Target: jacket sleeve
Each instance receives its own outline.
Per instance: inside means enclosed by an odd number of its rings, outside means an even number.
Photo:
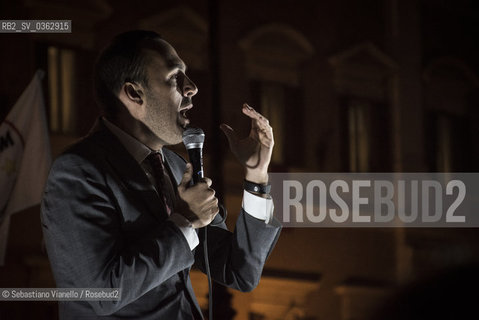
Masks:
[[[122,288],[120,301],[89,301],[97,315],[110,315],[141,296],[175,274],[193,264],[194,258],[186,240],[179,230],[172,222],[158,223],[142,234],[135,235],[134,240],[127,238],[122,230],[124,222],[118,208],[118,203],[111,189],[107,186],[104,175],[90,162],[75,154],[68,154],[60,157],[54,164],[50,172],[45,191],[41,211],[42,224],[47,250],[58,287],[79,288]]]
[[[251,291],[258,285],[264,265],[276,242],[279,236],[281,228],[279,222],[275,224],[267,224],[263,221],[255,218],[243,210],[241,210],[233,233],[227,230],[224,223],[220,226],[207,226],[207,241],[208,253],[211,275],[214,280],[232,288],[245,292]],[[204,228],[199,232],[200,240],[200,244],[195,252],[195,264],[205,273],[204,254]]]

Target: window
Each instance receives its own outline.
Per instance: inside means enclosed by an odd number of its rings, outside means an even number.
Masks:
[[[49,122],[51,131],[57,133],[74,133],[76,128],[76,110],[74,81],[75,73],[75,53],[73,50],[60,48],[55,46],[47,46],[47,53],[48,86],[49,106]]]
[[[287,85],[280,83],[265,81],[251,81],[252,103],[269,121],[274,131],[275,144],[272,156],[272,164],[278,169],[284,169],[283,166],[288,165],[301,166],[304,161],[303,156],[304,152],[305,138],[304,136],[302,92],[300,88]]]
[[[262,87],[261,98],[261,112],[270,122],[270,124],[274,130],[276,144],[273,150],[272,159],[273,163],[284,163],[284,129],[285,95],[284,91],[280,85],[268,83],[264,83]]]
[[[302,92],[304,77],[303,71],[306,63],[314,53],[313,47],[306,37],[288,25],[278,24],[262,25],[253,30],[240,41],[239,45],[243,49],[246,75],[250,81],[252,97],[251,103],[259,107],[260,111],[268,118],[273,128],[275,136],[275,146],[271,163],[277,167],[273,170],[284,170],[289,166],[298,167],[303,166],[305,151],[303,147],[305,143],[303,114],[305,109]]]
[[[369,106],[368,104],[353,102],[348,107],[348,125],[349,147],[349,169],[353,172],[365,172],[369,171],[369,145],[370,135],[369,131],[370,125],[368,120],[369,110]]]
[[[476,94],[479,82],[473,71],[461,61],[448,57],[439,57],[429,63],[425,70],[424,77],[424,101],[425,106],[424,121],[425,137],[424,144],[429,170],[440,172],[477,171],[476,167],[478,152],[474,142],[477,137],[477,124],[478,115]]]
[[[467,120],[464,116],[452,115],[444,112],[430,111],[426,113],[425,121],[426,123],[426,145],[427,157],[430,170],[439,172],[472,171],[471,160],[471,136],[469,132],[469,126]]]
[[[371,101],[366,99],[352,98],[343,98],[343,114],[341,127],[345,129],[342,131],[343,141],[343,148],[345,156],[344,165],[345,169],[352,172],[386,172],[391,170],[391,154],[390,125],[388,108],[384,104]]]

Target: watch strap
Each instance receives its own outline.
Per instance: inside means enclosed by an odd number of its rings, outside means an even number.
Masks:
[[[271,185],[269,184],[259,184],[246,180],[244,180],[244,184],[243,185],[245,190],[250,192],[262,194],[269,194],[271,190]]]

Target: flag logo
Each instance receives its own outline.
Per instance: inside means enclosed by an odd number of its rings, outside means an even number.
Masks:
[[[3,265],[11,215],[40,203],[45,182],[47,177],[51,162],[50,146],[45,114],[43,94],[41,84],[41,80],[44,71],[37,71],[32,80],[8,114],[6,118],[0,125],[0,266]]]
[[[2,221],[2,215],[5,211],[5,208],[9,198],[15,182],[19,168],[18,159],[22,159],[24,145],[23,138],[13,124],[9,121],[5,120],[0,127],[0,175],[2,178],[2,182],[0,185],[0,194],[2,195],[0,198],[0,221]]]

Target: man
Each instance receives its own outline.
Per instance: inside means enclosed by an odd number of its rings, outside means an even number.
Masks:
[[[65,152],[54,162],[46,185],[42,208],[42,221],[47,250],[58,288],[121,288],[121,299],[117,301],[88,301],[60,302],[60,319],[202,319],[201,313],[191,286],[189,271],[194,263],[204,271],[203,239],[197,230],[210,224],[219,210],[211,180],[207,178],[192,187],[189,183],[192,177],[192,166],[163,146],[181,143],[184,129],[190,123],[185,113],[193,107],[192,98],[197,92],[197,86],[185,75],[186,67],[173,48],[156,33],[145,31],[130,31],[116,37],[101,54],[95,67],[95,96],[104,113],[90,134]],[[272,216],[272,201],[267,193],[268,167],[274,142],[271,128],[265,118],[245,104],[242,110],[252,121],[251,133],[246,139],[239,140],[230,126],[222,125],[234,154],[245,167],[246,180],[260,192],[244,191],[242,208],[233,233],[227,231],[224,222],[219,226],[209,226],[207,243],[210,269],[213,279],[227,286],[243,291],[250,291],[258,284],[263,266],[279,235],[279,224]]]

